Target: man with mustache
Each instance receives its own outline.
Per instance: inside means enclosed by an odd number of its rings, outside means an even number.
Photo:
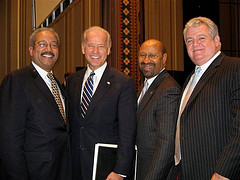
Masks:
[[[180,87],[178,84],[165,69],[167,59],[167,55],[163,42],[154,39],[150,39],[143,43],[140,48],[138,57],[140,69],[145,77],[144,84],[138,98],[137,123],[137,138],[136,143],[138,148],[137,171],[137,180],[163,180],[167,179],[171,167],[174,163],[174,148],[175,126],[176,121],[175,114],[181,91]]]
[[[70,144],[68,133],[68,125],[65,114],[64,95],[62,92],[60,84],[51,73],[55,64],[58,59],[60,42],[58,35],[52,28],[39,28],[30,35],[30,41],[29,52],[32,60],[31,65],[22,68],[11,72],[5,77],[0,86],[0,125],[1,129],[0,134],[0,179],[6,180],[11,179],[19,179],[24,180],[33,179],[66,180],[71,179]]]

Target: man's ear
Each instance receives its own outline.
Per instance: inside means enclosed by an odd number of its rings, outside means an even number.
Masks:
[[[84,44],[81,45],[82,51],[82,53],[85,54],[85,51]]]
[[[109,46],[107,50],[107,55],[109,55],[111,51],[111,48]]]
[[[219,35],[216,35],[214,39],[215,43],[217,47],[220,46],[221,46],[220,38]]]
[[[35,49],[31,46],[29,46],[29,53],[32,58],[33,55],[33,49]]]
[[[163,59],[163,66],[165,67],[166,66],[167,58],[167,53],[164,53],[163,56],[162,61]]]

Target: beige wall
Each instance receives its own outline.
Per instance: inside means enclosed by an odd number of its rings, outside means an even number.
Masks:
[[[40,25],[44,20],[51,12],[62,0],[35,0],[36,12],[36,27],[40,26]]]
[[[182,28],[183,30],[182,0],[176,0],[178,1],[172,0],[144,0],[144,12],[145,40],[153,38],[162,41],[165,45],[168,54],[167,67],[166,65],[167,70],[175,70],[182,71],[184,70],[183,49],[183,41]]]

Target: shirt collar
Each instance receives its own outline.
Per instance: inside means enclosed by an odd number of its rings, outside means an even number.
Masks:
[[[201,66],[200,66],[202,70],[204,73],[205,71],[215,59],[221,52],[222,51],[218,51],[210,60]],[[196,68],[199,67],[199,66],[196,66]]]
[[[48,72],[43,69],[35,63],[33,61],[31,62],[34,67],[43,79],[44,79],[48,76],[47,75]],[[51,73],[53,72],[51,71],[50,71]],[[47,79],[48,79],[49,78],[47,78]]]
[[[101,77],[107,65],[107,63],[106,61],[103,65],[94,71],[95,75],[94,76],[100,79],[101,79]],[[86,74],[86,77],[88,77],[93,70],[90,69],[89,65],[87,65],[87,70],[85,74]]]
[[[164,67],[160,72],[160,73],[149,79],[145,78],[145,81],[147,81],[148,85],[149,88],[150,86],[159,74],[164,70],[166,69]]]

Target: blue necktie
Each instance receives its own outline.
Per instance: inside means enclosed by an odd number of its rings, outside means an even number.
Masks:
[[[83,118],[84,118],[88,108],[90,102],[93,94],[93,76],[96,74],[92,71],[86,81],[84,86],[82,96],[81,107],[82,111],[81,114]]]
[[[188,87],[187,91],[180,107],[180,109],[177,122],[177,126],[175,142],[175,157],[174,155],[175,161],[175,165],[179,164],[179,163],[181,159],[180,141],[180,118],[183,111],[195,87],[197,83],[199,78],[200,72],[202,70],[201,67],[197,67],[194,74],[190,84]]]

